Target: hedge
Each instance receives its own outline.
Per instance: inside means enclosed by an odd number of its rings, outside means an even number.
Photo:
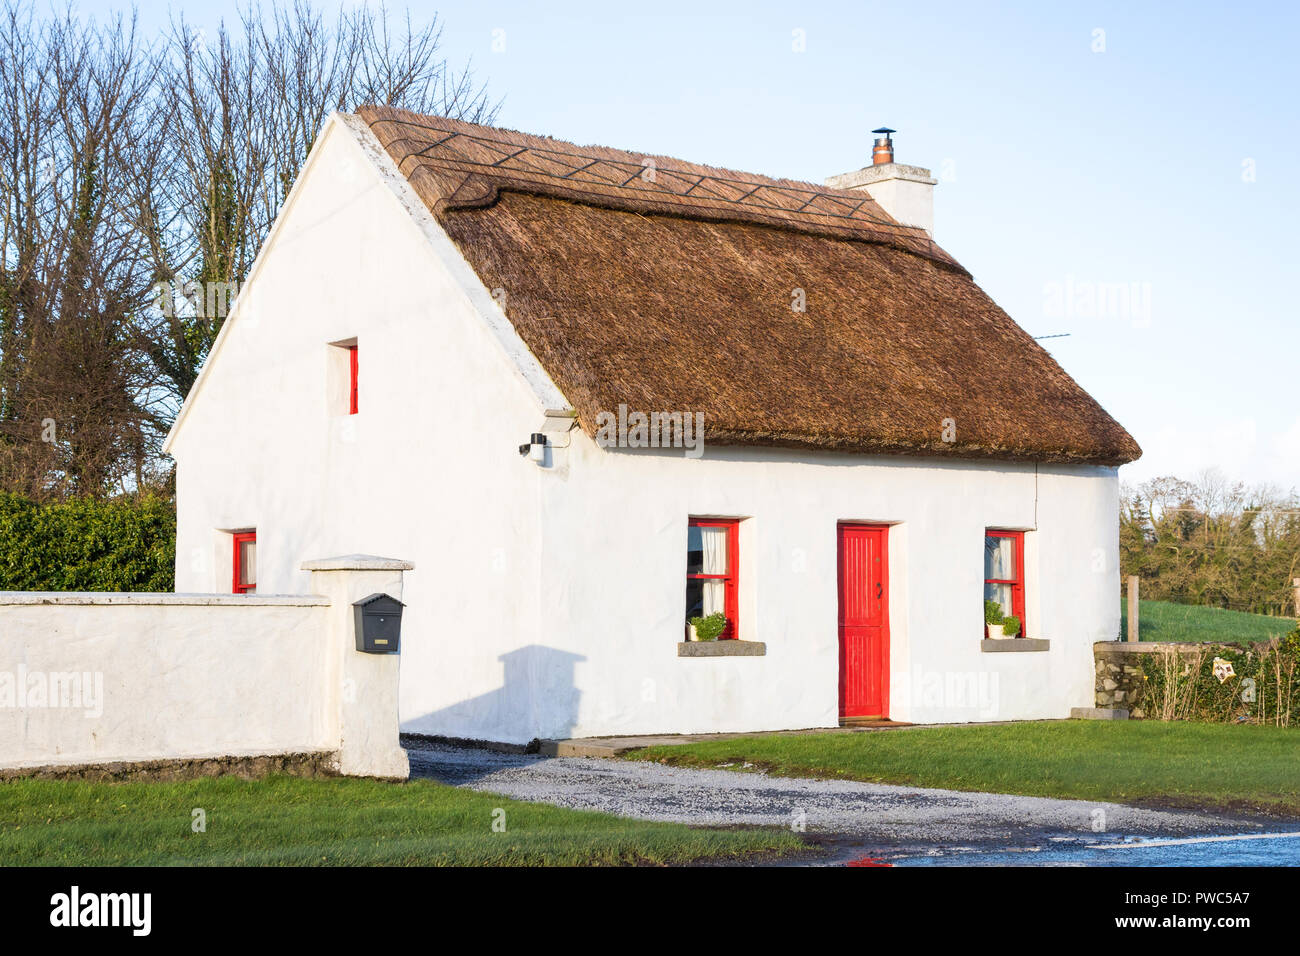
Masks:
[[[1287,727],[1300,720],[1300,626],[1285,637],[1244,647],[1217,643],[1192,649],[1170,648],[1164,652],[1143,655],[1142,669],[1145,682],[1141,702],[1148,717],[1162,719],[1265,724]],[[1232,664],[1233,674],[1222,682],[1212,673],[1216,657]]]
[[[0,492],[0,590],[59,591],[173,591],[176,519],[174,503],[156,496],[106,501],[79,499],[43,505],[16,495]]]

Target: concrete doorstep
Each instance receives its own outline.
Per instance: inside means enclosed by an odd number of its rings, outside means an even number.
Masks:
[[[1071,719],[1105,720],[1128,720],[1131,714],[1127,709],[1121,708],[1076,707],[1071,709]]]
[[[537,752],[543,756],[562,757],[616,757],[634,750],[657,746],[670,746],[712,741],[773,736],[793,736],[829,733],[858,733],[911,728],[919,725],[886,721],[878,721],[870,724],[785,731],[744,732],[728,733],[576,738],[538,741]]]

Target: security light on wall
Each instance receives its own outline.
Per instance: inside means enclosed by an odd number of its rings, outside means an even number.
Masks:
[[[547,439],[544,433],[533,433],[530,438],[530,442],[519,446],[519,452],[521,456],[526,456],[534,462],[540,464],[545,463]]]

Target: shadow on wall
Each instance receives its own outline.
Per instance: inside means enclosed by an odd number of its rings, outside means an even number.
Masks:
[[[567,738],[576,724],[581,692],[576,686],[574,665],[587,659],[581,655],[541,645],[529,645],[499,656],[505,667],[502,687],[421,716],[410,722],[413,733],[512,742],[526,742],[537,738],[548,739]]]

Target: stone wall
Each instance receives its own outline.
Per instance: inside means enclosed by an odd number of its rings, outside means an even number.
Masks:
[[[1095,707],[1102,709],[1126,709],[1132,717],[1142,717],[1141,700],[1144,682],[1140,664],[1140,651],[1123,642],[1100,642],[1094,645],[1095,673]]]
[[[1228,645],[1204,643],[1149,642],[1133,643],[1123,641],[1111,641],[1094,643],[1095,677],[1095,708],[1109,710],[1126,710],[1133,719],[1147,716],[1143,707],[1143,696],[1146,684],[1143,674],[1142,661],[1146,656],[1170,651],[1191,657]]]

